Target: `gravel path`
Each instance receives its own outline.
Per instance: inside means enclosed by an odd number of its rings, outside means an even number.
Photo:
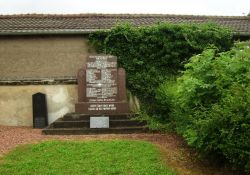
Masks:
[[[141,134],[113,134],[91,135],[67,135],[63,136],[43,135],[41,133],[41,129],[33,129],[30,127],[20,127],[0,126],[0,156],[7,153],[18,145],[21,144],[35,143],[46,140],[51,140],[55,139],[60,140],[96,140],[113,139],[111,140],[119,139],[123,139],[144,140],[149,141],[157,145],[161,150],[164,160],[168,166],[172,167],[181,174],[186,175],[199,175],[207,175],[211,174],[216,175],[231,174],[231,173],[220,170],[210,166],[206,163],[196,160],[196,153],[186,146],[185,142],[178,136],[174,134],[161,134],[157,133],[147,134],[149,133]]]
[[[15,147],[20,144],[35,143],[39,142],[40,141],[57,139],[62,140],[88,140],[111,139],[126,139],[145,140],[157,143],[161,143],[161,144],[171,148],[175,149],[177,146],[182,144],[182,140],[175,135],[157,134],[112,134],[90,135],[45,135],[41,134],[41,129],[34,129],[30,127],[18,127],[4,126],[0,126],[0,155],[6,153]]]

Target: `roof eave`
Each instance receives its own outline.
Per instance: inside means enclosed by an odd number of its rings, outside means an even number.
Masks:
[[[233,35],[236,36],[249,37],[250,37],[250,33],[242,32],[233,32]]]
[[[0,36],[9,36],[26,35],[74,35],[89,34],[97,31],[104,30],[111,30],[109,29],[87,29],[81,30],[83,29],[77,30],[74,29],[74,30],[40,30],[23,30],[17,31],[11,32],[13,31],[0,32]],[[235,36],[250,37],[250,31],[249,33],[243,32],[233,32],[234,37]]]
[[[85,29],[83,30],[27,30],[13,31],[0,32],[0,36],[18,35],[73,35],[84,34],[88,34],[92,33],[96,31],[104,30],[106,29]]]

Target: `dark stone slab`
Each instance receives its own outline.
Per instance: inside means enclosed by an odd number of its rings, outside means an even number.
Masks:
[[[54,122],[53,121],[52,127],[55,128],[89,128],[89,120],[79,120],[77,121],[73,120],[69,121],[65,121],[60,118],[61,119],[59,119]]]
[[[128,113],[129,111],[128,103],[126,102],[122,102],[104,103],[99,103],[81,102],[83,103],[79,103],[75,104],[75,107],[76,113],[93,114],[113,114],[124,113]]]
[[[41,93],[37,93],[32,95],[33,113],[33,128],[43,128],[47,126],[48,126],[48,118],[47,107],[46,98],[45,94]]]
[[[101,116],[98,114],[91,115],[89,114],[73,113],[67,113],[67,115],[66,113],[62,119],[64,121],[75,121],[88,120],[88,121],[90,120],[90,116]],[[107,115],[109,116],[111,120],[124,119],[130,119],[134,117],[135,117],[135,115],[130,113],[121,113],[119,114],[111,114]]]
[[[77,79],[78,81],[78,102],[75,106],[75,113],[94,114],[108,114],[129,113],[130,111],[126,96],[126,89],[125,70],[122,68],[117,69],[117,57],[109,55],[94,55],[88,57],[86,64],[83,68],[78,71]]]

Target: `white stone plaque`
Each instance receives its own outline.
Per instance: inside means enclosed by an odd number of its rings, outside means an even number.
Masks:
[[[86,95],[88,102],[112,102],[116,100],[118,92],[117,88],[117,62],[115,57],[103,56],[93,56],[88,58],[91,59],[87,61],[86,78]],[[98,110],[100,110],[99,107]],[[105,109],[108,110],[108,108]],[[104,100],[99,100],[102,99]]]
[[[90,117],[90,128],[109,128],[109,117],[104,117],[105,116],[101,117]]]

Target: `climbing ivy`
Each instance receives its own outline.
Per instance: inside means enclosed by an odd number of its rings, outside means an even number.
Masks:
[[[167,79],[178,75],[183,66],[189,59],[193,55],[202,52],[204,48],[214,44],[220,51],[228,50],[232,45],[232,35],[230,30],[211,23],[199,25],[189,24],[180,24],[158,23],[151,26],[143,26],[137,27],[130,24],[120,24],[110,30],[99,31],[91,34],[89,38],[90,43],[94,46],[98,53],[102,53],[116,55],[118,58],[118,65],[126,69],[127,77],[127,86],[130,91],[139,98],[146,111],[150,113],[159,113],[162,111],[157,111],[157,103],[155,99],[155,93],[160,84]]]

